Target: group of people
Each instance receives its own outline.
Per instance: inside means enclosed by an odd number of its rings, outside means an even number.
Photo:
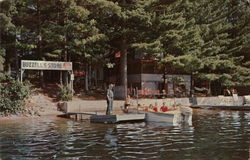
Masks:
[[[174,109],[170,107],[167,107],[165,102],[163,102],[163,104],[159,109],[157,103],[155,103],[154,107],[151,103],[148,108],[147,106],[145,109],[146,111],[159,112],[166,112]]]
[[[112,84],[111,83],[108,87],[106,94],[107,105],[106,114],[107,115],[112,115],[113,106],[114,94],[113,89],[114,85]],[[143,108],[145,109],[145,111],[160,112],[166,112],[170,110],[173,110],[173,108],[171,108],[167,107],[165,102],[162,103],[164,104],[160,107],[159,111],[158,111],[158,107],[156,102],[154,107],[151,103],[148,107]],[[126,112],[128,112],[129,107],[131,104],[131,100],[129,94],[126,98],[124,105],[123,111]]]
[[[224,91],[224,95],[227,96],[232,96],[233,94],[237,94],[237,90],[233,88],[231,89],[226,88]]]
[[[106,94],[107,105],[106,114],[107,115],[112,115],[113,106],[114,94],[113,89],[114,85],[112,84],[111,83],[108,87]],[[130,105],[130,98],[129,94],[126,98],[124,105],[124,109],[123,110],[124,112],[128,112],[128,108]]]
[[[107,105],[106,114],[107,115],[112,115],[113,106],[114,94],[113,89],[114,85],[112,84],[111,83],[108,87],[106,94]],[[130,105],[130,98],[129,94],[126,98],[124,105],[124,112],[128,112],[128,108]]]
[[[165,102],[164,101],[162,105],[159,109],[157,104],[156,102],[154,106],[151,104],[148,106],[142,108],[143,107],[138,107],[146,111],[159,112],[166,112],[172,110],[173,110],[175,109],[171,107],[167,107]],[[129,106],[131,106],[131,100],[129,94],[126,99],[124,104],[124,108],[123,110],[124,112],[128,112]]]

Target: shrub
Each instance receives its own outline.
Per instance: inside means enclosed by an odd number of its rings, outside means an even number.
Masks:
[[[67,101],[72,100],[72,92],[68,87],[64,86],[59,86],[60,90],[59,88],[59,94],[58,92],[57,98],[58,100]]]
[[[17,81],[8,77],[9,76],[3,76],[5,77],[0,80],[0,112],[3,114],[7,115],[11,114],[15,114],[23,110],[25,100],[29,97],[30,93],[30,89],[28,85]]]

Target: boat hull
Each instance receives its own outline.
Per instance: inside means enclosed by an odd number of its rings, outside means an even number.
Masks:
[[[138,112],[141,113],[145,113],[146,115],[146,121],[149,122],[164,123],[168,125],[174,126],[178,126],[182,124],[186,124],[190,126],[192,126],[192,109],[188,107],[189,108],[185,107],[186,108],[179,108],[178,110],[165,112],[164,113],[158,112],[143,111],[139,110]],[[138,111],[135,111],[133,112],[137,112]]]

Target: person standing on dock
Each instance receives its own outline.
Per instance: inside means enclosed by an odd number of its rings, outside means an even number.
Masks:
[[[107,97],[107,104],[106,115],[111,115],[112,114],[113,104],[114,94],[113,89],[112,91],[113,86],[114,85],[110,84],[107,90],[106,99]]]

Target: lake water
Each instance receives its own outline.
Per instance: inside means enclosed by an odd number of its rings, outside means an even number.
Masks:
[[[87,121],[81,122],[76,122],[71,120],[51,117],[5,121],[0,121],[0,159],[4,160],[7,159],[25,160],[42,159],[91,159],[108,159],[145,159],[180,160],[248,160],[250,147],[250,112],[238,112],[203,110],[195,110],[193,118],[193,126],[169,127],[156,124],[148,124],[144,122],[136,123],[129,123],[112,125],[108,124],[92,124]]]

